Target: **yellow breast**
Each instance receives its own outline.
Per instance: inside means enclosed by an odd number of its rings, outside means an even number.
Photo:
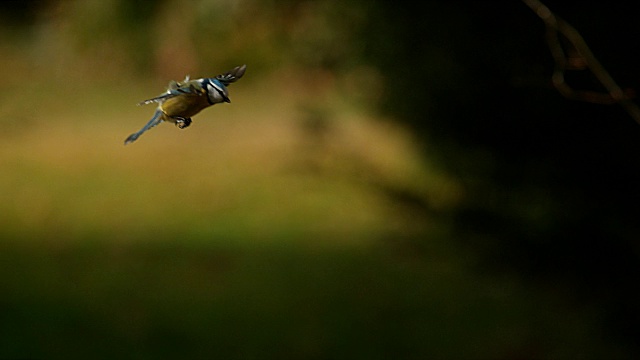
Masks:
[[[200,112],[202,110],[210,105],[208,101],[206,93],[201,95],[183,95],[168,99],[160,105],[161,110],[169,117],[176,117],[189,118]]]

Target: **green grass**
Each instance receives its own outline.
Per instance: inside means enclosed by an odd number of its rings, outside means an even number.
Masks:
[[[0,345],[2,357],[172,358],[177,357],[264,358],[383,358],[397,356],[405,358],[494,356],[522,342],[529,324],[519,323],[523,304],[514,304],[513,291],[490,293],[484,284],[437,258],[432,264],[420,264],[389,249],[334,250],[293,247],[261,247],[239,250],[232,247],[192,247],[166,239],[162,243],[129,245],[95,244],[60,247],[43,245],[37,248],[13,247],[2,251],[2,260],[11,276],[2,277],[4,315]],[[515,331],[503,334],[503,325],[515,327]]]
[[[455,183],[425,168],[411,139],[401,128],[367,116],[360,110],[329,95],[324,96],[327,104],[318,107],[324,125],[319,130],[306,125],[308,95],[301,84],[293,93],[284,87],[270,93],[279,101],[265,101],[255,94],[263,94],[266,81],[237,86],[232,105],[218,105],[199,114],[190,128],[181,131],[169,124],[162,124],[146,133],[134,144],[124,147],[122,139],[145,124],[154,107],[135,107],[136,99],[145,97],[138,88],[115,89],[108,86],[94,88],[83,85],[72,90],[64,87],[54,94],[43,95],[36,107],[28,100],[35,87],[28,84],[9,100],[0,121],[10,124],[10,131],[4,134],[0,160],[4,170],[0,176],[3,232],[40,235],[58,231],[77,237],[89,232],[113,232],[115,238],[138,238],[150,227],[165,231],[203,234],[208,232],[230,238],[282,238],[283,233],[298,237],[309,233],[361,238],[409,227],[405,213],[378,188],[380,183],[402,188],[435,203],[455,201]],[[74,108],[60,106],[59,98],[74,96]],[[26,116],[28,120],[17,123],[19,116]]]

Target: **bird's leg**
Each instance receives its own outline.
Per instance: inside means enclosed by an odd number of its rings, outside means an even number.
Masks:
[[[174,117],[174,118],[176,121],[176,126],[181,129],[183,129],[187,127],[191,124],[192,121],[191,118],[178,117]]]

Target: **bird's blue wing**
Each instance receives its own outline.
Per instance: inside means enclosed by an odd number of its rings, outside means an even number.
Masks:
[[[152,103],[160,103],[166,100],[167,99],[177,96],[177,94],[173,94],[168,91],[168,92],[159,96],[149,99],[142,101],[137,104],[138,106],[145,105]]]
[[[172,81],[169,86],[169,89],[163,94],[153,98],[142,101],[137,105],[144,105],[152,103],[161,103],[166,100],[175,97],[182,95],[194,95],[198,96],[202,95],[198,90],[198,89],[191,84],[180,84],[174,81]]]
[[[160,109],[157,109],[154,115],[150,121],[141,129],[137,132],[130,135],[125,141],[125,145],[126,145],[135,141],[142,134],[146,131],[159,124],[163,121],[161,117],[162,113]]]

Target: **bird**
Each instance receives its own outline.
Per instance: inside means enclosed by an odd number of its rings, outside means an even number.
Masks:
[[[164,121],[171,122],[181,129],[188,127],[192,122],[191,117],[208,107],[220,103],[230,103],[227,86],[241,78],[245,74],[246,64],[211,78],[203,78],[190,81],[188,74],[182,82],[170,80],[167,90],[159,96],[142,101],[138,106],[154,103],[158,104],[153,116],[144,127],[126,138],[125,145],[129,144],[137,140],[143,133]]]

